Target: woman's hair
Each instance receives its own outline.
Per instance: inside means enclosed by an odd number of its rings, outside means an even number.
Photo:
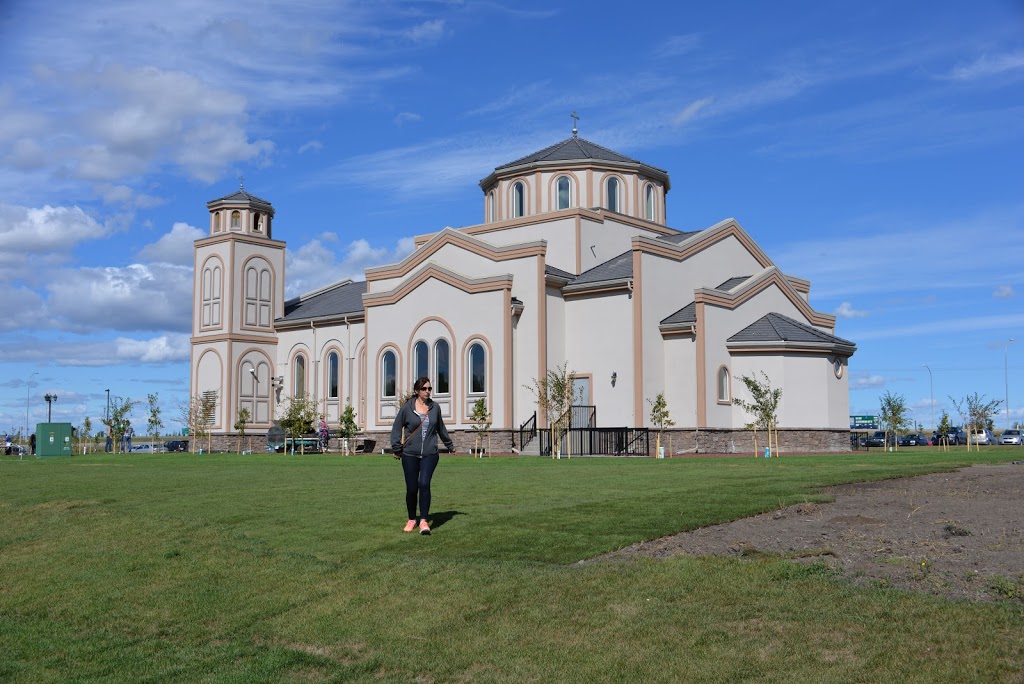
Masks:
[[[414,384],[413,388],[415,393],[422,389],[424,385],[430,382],[430,378],[425,376],[424,376],[417,379]]]

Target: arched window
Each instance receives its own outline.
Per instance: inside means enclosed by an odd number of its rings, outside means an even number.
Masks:
[[[495,201],[495,194],[493,190],[488,193],[487,200],[487,222],[494,222],[496,214]]]
[[[560,176],[556,181],[557,203],[557,210],[566,209],[570,207],[570,182],[568,177],[564,176]]]
[[[240,212],[236,210],[231,213],[231,229],[237,229],[241,227],[241,216]]]
[[[220,213],[216,212],[213,216],[213,232],[221,232],[221,220]]]
[[[328,389],[328,399],[337,399],[339,396],[339,357],[337,353],[333,351],[329,353],[327,361],[328,371],[327,383]]]
[[[513,217],[521,217],[525,215],[525,185],[521,182],[516,182],[513,187]]]
[[[427,377],[429,374],[429,361],[428,346],[426,342],[422,341],[418,341],[414,347],[413,355],[414,381],[422,377]]]
[[[436,342],[434,348],[434,364],[435,376],[433,379],[434,393],[440,395],[448,394],[450,391],[450,366],[449,345],[447,341],[442,339]]]
[[[653,185],[647,184],[645,187],[645,218],[649,221],[655,221],[655,193]]]
[[[252,218],[252,230],[255,232],[260,232],[262,227],[261,220],[261,214],[258,212],[254,212]]]
[[[728,403],[731,400],[730,393],[730,377],[728,369],[724,366],[719,368],[718,375],[718,402]]]
[[[484,394],[486,391],[486,356],[484,346],[479,343],[475,343],[470,346],[468,354],[469,388],[469,394]]]
[[[606,186],[607,202],[607,207],[610,211],[619,212],[619,182],[617,178],[612,177],[607,180]]]
[[[382,397],[387,398],[395,398],[397,395],[396,391],[397,387],[396,381],[397,377],[397,361],[395,353],[389,350],[384,353],[381,361]]]
[[[300,354],[294,358],[293,389],[293,396],[296,397],[304,396],[307,392],[306,371],[306,360],[305,356]]]
[[[202,312],[201,327],[219,327],[221,323],[221,269],[218,264],[212,267],[208,266],[203,269],[202,282]]]
[[[271,298],[272,284],[271,271],[267,268],[259,268],[250,265],[246,270],[245,284],[244,321],[246,326],[270,327],[272,318],[272,303]]]

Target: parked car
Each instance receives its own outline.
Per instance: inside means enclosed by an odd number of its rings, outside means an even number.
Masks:
[[[164,448],[169,452],[187,452],[189,449],[189,440],[171,440],[164,443]]]
[[[869,436],[865,441],[865,446],[870,447],[882,447],[886,446],[886,435],[885,431],[876,431]],[[896,445],[896,437],[893,433],[888,436],[888,445]]]
[[[134,444],[131,450],[134,453],[155,453],[159,448],[158,446],[148,443]]]
[[[1024,445],[1024,435],[1021,430],[1015,429],[1007,429],[1002,434],[1000,440],[1000,444],[1007,445]]]
[[[908,434],[899,438],[899,446],[926,446],[930,444],[928,438],[921,434]]]
[[[979,445],[991,445],[996,444],[996,440],[992,431],[986,428],[986,429],[971,434],[971,443]]]
[[[949,427],[947,435],[949,445],[963,445],[967,444],[967,434],[959,427]],[[932,445],[938,445],[942,443],[942,437],[938,430],[933,434]]]

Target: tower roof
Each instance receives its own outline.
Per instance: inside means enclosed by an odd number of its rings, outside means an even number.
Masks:
[[[668,173],[664,170],[650,165],[574,135],[573,136],[536,152],[499,166],[480,183],[482,188],[491,184],[497,176],[512,172],[524,171],[531,168],[556,166],[571,163],[601,162],[614,166],[639,171],[648,176],[660,179],[663,183],[666,191],[670,188]]]
[[[211,210],[226,206],[244,206],[258,209],[273,214],[274,210],[270,202],[251,194],[240,188],[240,189],[226,196],[212,200],[207,203],[207,207]]]

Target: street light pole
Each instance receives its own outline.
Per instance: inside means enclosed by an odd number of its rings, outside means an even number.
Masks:
[[[48,423],[52,421],[52,403],[56,401],[58,397],[54,394],[47,393],[44,397],[48,405]]]
[[[1007,343],[1004,346],[1004,371],[1005,393],[1005,426],[1008,430],[1010,426],[1010,408],[1008,396],[1008,352],[1009,344],[1014,342],[1014,338],[1009,338]]]
[[[926,363],[922,365],[927,369],[929,374],[930,392],[931,421],[933,430],[937,430],[937,426],[935,425],[934,408],[933,381],[932,371]]]
[[[32,379],[35,375],[39,374],[39,372],[33,372],[26,383],[26,416],[25,420],[26,434],[26,439],[29,432],[29,404],[31,383]]]

